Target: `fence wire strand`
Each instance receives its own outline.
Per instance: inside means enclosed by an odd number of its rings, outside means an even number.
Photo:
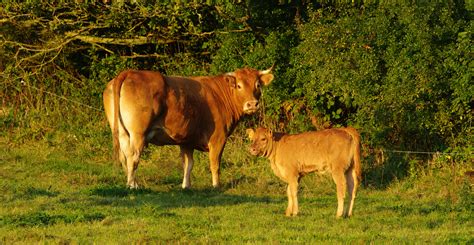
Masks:
[[[451,153],[446,152],[442,152],[436,151],[437,152],[421,151],[412,151],[396,150],[384,149],[385,152],[399,153],[412,154],[438,155],[453,155],[466,156],[470,156],[474,155],[474,153],[473,152],[467,153],[451,152]],[[36,90],[56,97],[66,101],[92,109],[96,111],[103,112],[103,110],[74,100],[69,99],[65,97],[48,91],[42,90],[34,86],[28,84],[23,80],[21,80],[21,84],[28,87],[32,88]],[[262,108],[263,112],[260,113],[260,117],[259,121],[265,125],[268,126],[266,121],[265,114],[265,104],[263,98],[263,91],[262,94]]]
[[[42,90],[34,86],[28,84],[23,80],[22,79],[20,83],[24,86],[26,86],[28,87],[44,93],[51,95],[64,100],[70,102],[92,109],[96,111],[102,112],[104,111],[100,109],[86,104],[82,103],[78,101],[72,100],[65,97],[48,91]]]

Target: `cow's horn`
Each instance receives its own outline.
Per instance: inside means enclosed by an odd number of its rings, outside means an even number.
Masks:
[[[235,77],[235,72],[229,72],[224,75],[233,76]]]
[[[274,63],[269,69],[261,71],[259,71],[259,75],[263,75],[268,74],[272,71],[275,65]]]

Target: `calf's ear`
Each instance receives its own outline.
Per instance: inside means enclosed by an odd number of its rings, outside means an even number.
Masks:
[[[249,139],[253,139],[255,132],[253,129],[249,128],[250,129],[246,129],[246,132],[249,138]]]
[[[268,130],[268,134],[269,138],[271,138],[272,140],[273,136],[273,131],[272,130]]]

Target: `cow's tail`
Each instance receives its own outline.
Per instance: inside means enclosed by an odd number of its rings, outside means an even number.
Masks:
[[[121,87],[124,81],[128,74],[127,70],[126,72],[122,72],[114,79],[113,88],[113,105],[114,109],[113,120],[113,126],[112,133],[113,139],[114,159],[117,161],[121,161],[119,160],[120,152],[119,133],[120,113],[120,93]]]
[[[346,127],[348,128],[345,128],[345,131],[350,134],[353,139],[353,146],[352,144],[353,150],[353,166],[357,176],[358,180],[361,181],[362,177],[361,163],[360,146],[360,135],[355,128],[350,127]]]

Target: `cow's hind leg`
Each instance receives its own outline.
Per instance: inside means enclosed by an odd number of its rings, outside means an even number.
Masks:
[[[144,147],[144,136],[141,134],[134,134],[130,134],[129,143],[128,147],[123,151],[126,159],[127,181],[127,186],[132,189],[139,188],[135,178],[135,173],[138,167],[140,156]]]
[[[128,134],[123,127],[119,127],[119,142],[120,146],[119,155],[119,160],[122,166],[124,172],[127,176],[128,171],[127,168],[127,154],[125,154],[129,151],[130,145],[130,138]]]
[[[127,173],[127,164],[125,155],[123,151],[121,150],[119,150],[119,161],[121,164],[122,168],[125,173]],[[127,139],[128,142],[129,139]],[[128,138],[128,136],[126,137]]]
[[[182,146],[180,147],[183,166],[183,171],[184,169],[182,187],[183,189],[190,188],[191,184],[190,177],[194,162],[193,159],[193,149],[187,148]]]
[[[338,217],[342,217],[343,216],[344,206],[344,201],[346,189],[346,185],[345,176],[343,172],[341,171],[336,171],[338,172],[333,172],[332,176],[334,181],[336,185],[337,192],[337,196],[338,204],[336,216]]]
[[[352,215],[352,212],[356,195],[356,191],[358,186],[358,179],[355,171],[354,168],[350,168],[345,174],[347,186],[349,197],[350,202],[347,214],[349,217]]]

